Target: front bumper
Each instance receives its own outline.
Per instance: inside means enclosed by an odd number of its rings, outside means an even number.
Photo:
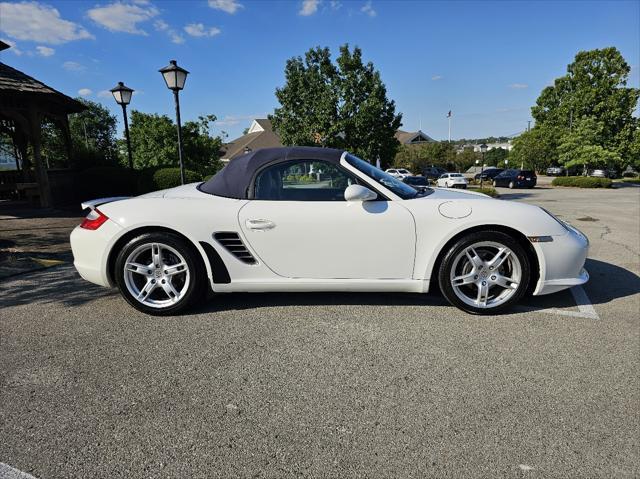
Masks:
[[[589,242],[586,236],[574,227],[567,225],[569,229],[565,235],[553,236],[553,241],[545,243],[534,243],[540,264],[540,278],[533,293],[535,295],[542,295],[554,293],[574,286],[586,283],[589,279],[589,275],[584,266],[588,254]]]
[[[77,227],[72,232],[70,238],[70,242],[74,259],[74,266],[83,279],[95,284],[108,287],[112,286],[107,273],[107,267],[108,255],[114,239],[122,229],[118,224],[109,219],[96,230],[89,230]]]

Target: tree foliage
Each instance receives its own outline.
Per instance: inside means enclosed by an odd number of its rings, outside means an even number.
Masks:
[[[399,149],[395,157],[393,166],[406,168],[415,173],[421,173],[426,167],[436,166],[444,168],[449,171],[466,171],[469,167],[474,165],[476,160],[481,158],[480,154],[473,151],[473,149],[466,149],[458,153],[454,144],[446,142],[431,142],[418,145],[402,145]]]
[[[177,147],[177,134],[175,124],[167,115],[149,114],[134,110],[131,112],[130,135],[134,165],[135,169],[177,167],[179,163]],[[199,116],[198,121],[188,121],[182,127],[183,151],[185,168],[192,170],[203,176],[217,171],[221,166],[219,160],[222,141],[220,137],[210,136],[210,126],[216,119],[215,115]],[[125,151],[126,145],[122,139],[121,149]]]
[[[582,165],[586,168],[607,165],[620,167],[638,161],[634,154],[638,128],[638,119],[632,116],[640,94],[640,90],[626,86],[631,68],[615,47],[579,52],[572,63],[567,68],[567,74],[555,80],[554,85],[544,88],[531,111],[536,123],[530,134],[524,134],[514,144],[514,155],[529,161],[529,165],[545,166],[556,161],[569,166]],[[536,146],[536,141],[543,142]]]
[[[361,50],[356,46],[352,52],[347,45],[340,47],[340,55],[333,64],[330,49],[317,47],[306,52],[305,57],[294,57],[287,61],[285,69],[286,85],[276,90],[276,96],[281,106],[275,109],[274,114],[269,116],[284,145],[305,145],[344,148],[373,163],[378,157],[384,166],[391,162],[399,145],[394,135],[401,124],[401,114],[395,113],[395,103],[387,98],[386,88],[372,62],[363,63]]]
[[[504,161],[509,158],[509,151],[503,148],[493,148],[486,152],[485,157],[485,164],[489,166],[504,167]]]
[[[81,98],[75,98],[87,108],[83,112],[69,115],[69,124],[72,152],[72,163],[68,164],[68,155],[63,132],[59,125],[49,120],[44,121],[42,127],[42,152],[50,167],[58,167],[69,166],[83,168],[97,166],[110,166],[117,165],[118,159],[116,136],[117,119],[109,110],[100,103]]]

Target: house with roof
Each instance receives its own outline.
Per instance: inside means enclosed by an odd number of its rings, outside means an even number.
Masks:
[[[278,135],[273,130],[270,120],[266,119],[254,119],[251,124],[246,134],[223,145],[223,153],[221,157],[221,161],[226,163],[235,158],[251,151],[263,148],[278,147],[283,146]]]
[[[273,130],[270,120],[266,119],[254,119],[251,124],[246,134],[223,145],[223,153],[221,157],[222,162],[227,163],[231,160],[246,153],[262,148],[277,147],[285,146],[281,142],[279,136]],[[417,145],[435,141],[425,133],[419,130],[414,132],[410,132],[401,130],[397,130],[395,137],[402,145]]]
[[[401,145],[409,145],[422,144],[432,142],[436,141],[420,130],[413,132],[409,132],[401,130],[396,130],[395,136]]]

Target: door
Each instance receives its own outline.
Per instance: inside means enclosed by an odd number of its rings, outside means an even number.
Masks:
[[[239,224],[250,245],[262,262],[280,276],[294,278],[325,279],[408,279],[412,277],[415,255],[415,227],[413,215],[397,201],[380,200],[364,202],[345,202],[344,190],[349,184],[359,181],[334,164],[307,160],[296,160],[269,167],[257,175],[253,197],[239,212]]]

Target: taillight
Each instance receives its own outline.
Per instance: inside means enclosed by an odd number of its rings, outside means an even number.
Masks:
[[[516,177],[518,178],[516,179],[520,180],[524,180],[525,177],[520,175]]]
[[[80,225],[81,228],[90,230],[94,230],[98,229],[101,225],[107,221],[108,217],[98,210],[94,209],[87,215]]]

